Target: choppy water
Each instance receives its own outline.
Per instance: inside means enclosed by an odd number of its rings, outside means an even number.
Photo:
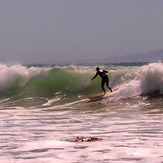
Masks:
[[[110,85],[115,91],[106,98],[95,101],[90,101],[87,97],[102,91],[99,87],[101,79],[96,79],[91,84],[89,79],[93,76],[95,67],[91,66],[80,66],[58,67],[53,68],[45,67],[44,68],[34,67],[29,68],[19,65],[10,66],[2,65],[0,71],[2,77],[0,81],[1,98],[0,103],[0,162],[26,163],[45,162],[51,163],[56,162],[117,162],[121,163],[126,162],[152,162],[159,163],[163,162],[163,104],[162,100],[163,84],[163,67],[162,63],[150,63],[152,64],[141,66],[105,66],[104,68],[109,71]],[[78,136],[103,138],[101,141],[87,142],[73,142],[72,140]]]

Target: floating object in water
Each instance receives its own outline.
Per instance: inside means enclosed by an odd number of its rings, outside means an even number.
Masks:
[[[97,141],[101,141],[102,139],[101,138],[93,137],[82,137],[76,136],[78,137],[71,139],[73,140],[69,140],[67,141],[78,142],[88,142]]]

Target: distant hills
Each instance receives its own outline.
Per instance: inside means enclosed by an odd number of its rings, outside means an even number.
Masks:
[[[84,65],[89,64],[87,65],[93,64],[91,65],[98,64],[108,63],[112,64],[113,63],[117,64],[121,63],[119,64],[128,63],[142,63],[155,62],[162,61],[163,63],[163,49],[161,49],[157,51],[152,51],[144,53],[129,54],[122,56],[117,56],[113,57],[115,56],[109,58],[99,59],[101,60],[97,59],[86,60],[82,59],[84,60],[72,61],[71,60],[64,62],[63,62],[58,65],[68,65],[73,64]]]
[[[104,59],[103,62],[106,63],[106,62],[109,63],[117,63],[132,62],[152,62],[163,61],[163,49],[161,49],[157,51],[152,51],[144,53],[130,54],[122,56],[120,56],[112,57],[108,59]]]

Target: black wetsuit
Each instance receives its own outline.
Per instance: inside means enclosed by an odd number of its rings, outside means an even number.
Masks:
[[[101,85],[102,90],[103,88],[104,94],[106,92],[104,86],[105,82],[106,84],[106,85],[111,92],[112,92],[112,90],[109,86],[109,79],[107,75],[105,74],[109,72],[105,70],[104,70],[101,72],[102,71],[97,71],[96,75],[92,78],[92,80],[98,76],[98,75],[102,78]]]

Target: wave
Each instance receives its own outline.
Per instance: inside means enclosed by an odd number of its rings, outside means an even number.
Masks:
[[[1,96],[16,96],[14,95],[21,96],[43,96],[45,97],[50,96],[54,96],[54,95],[59,93],[72,95],[73,97],[73,94],[78,94],[80,91],[83,92],[83,89],[88,88],[88,92],[89,90],[90,80],[91,76],[90,71],[88,71],[86,67],[81,69],[82,68],[74,66],[56,67],[30,67],[28,68],[24,66],[18,64],[16,65],[9,66],[2,64],[0,66],[0,73],[1,77],[0,82],[0,90]]]
[[[91,84],[90,80],[95,74],[95,66],[66,66],[61,67],[57,66],[53,67],[26,67],[19,64],[9,66],[2,64],[0,66],[0,76],[1,74],[0,83],[0,91],[1,97],[9,97],[13,96],[22,97],[38,96],[49,97],[53,97],[59,95],[65,96],[69,98],[77,98],[81,97],[84,98],[89,96],[92,94],[96,94],[102,92],[100,85],[100,78],[97,77]],[[157,91],[161,94],[163,94],[163,65],[160,61],[159,63],[151,63],[147,65],[141,66],[111,66],[107,67],[101,66],[109,71],[110,84],[113,90],[118,90],[113,93],[113,97],[120,98],[125,98],[149,94]]]

